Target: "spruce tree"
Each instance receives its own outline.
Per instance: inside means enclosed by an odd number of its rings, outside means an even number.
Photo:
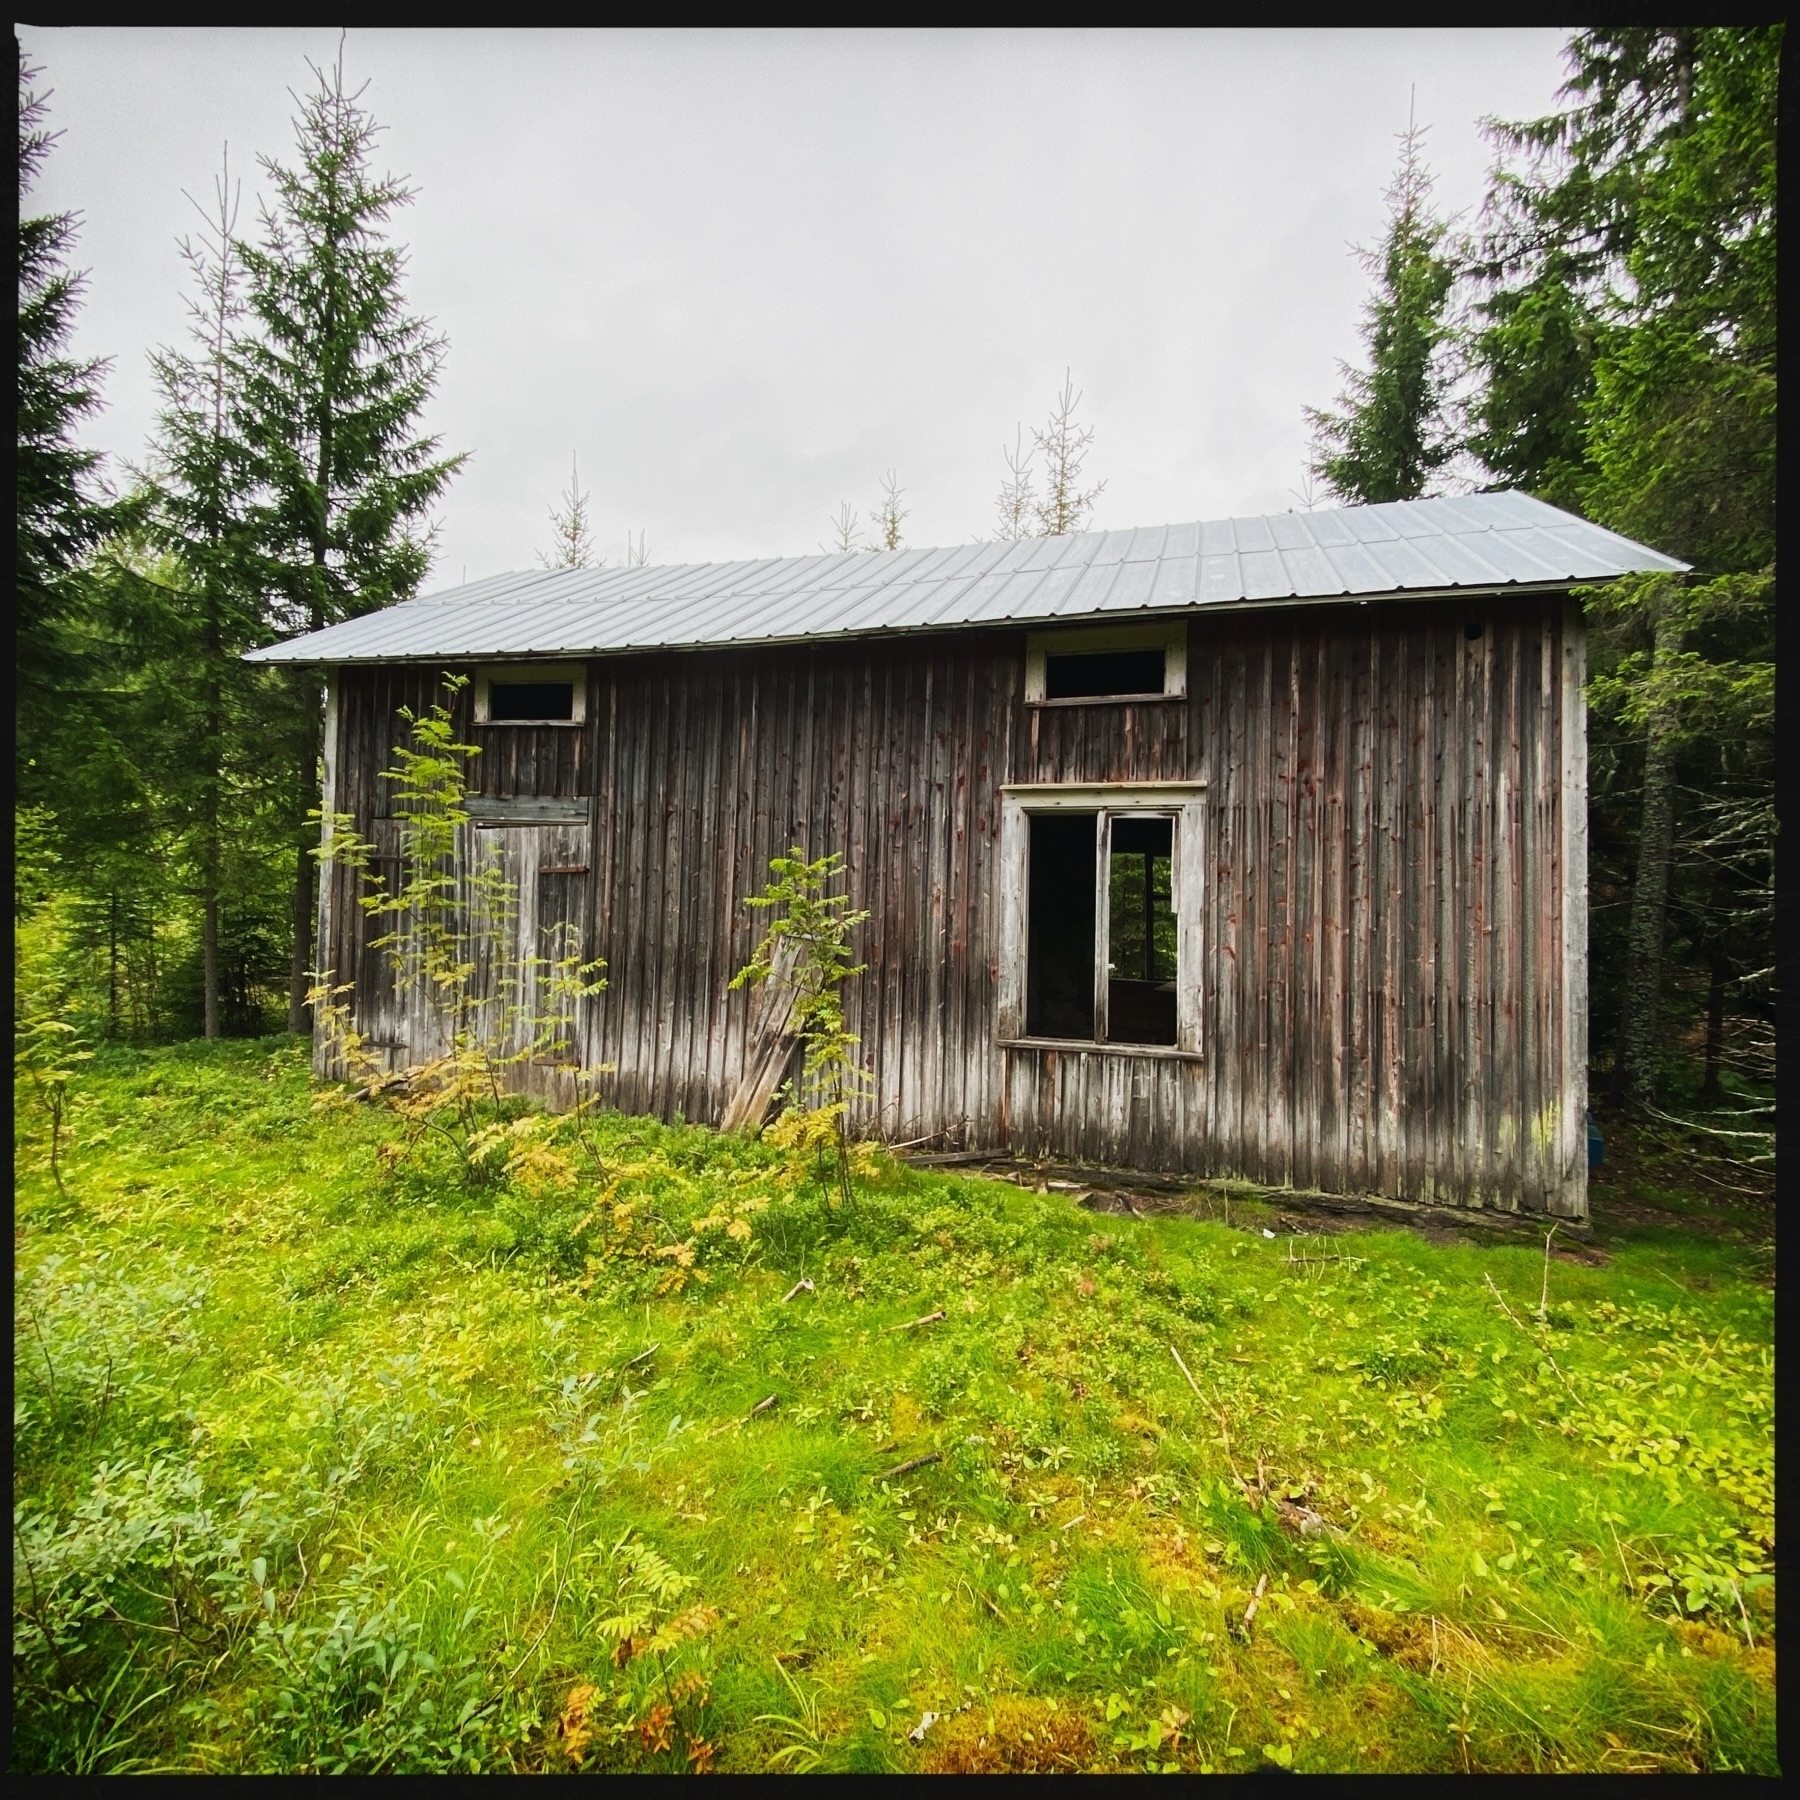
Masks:
[[[1633,27],[1580,33],[1571,43],[1564,110],[1537,120],[1488,127],[1512,166],[1498,173],[1473,274],[1484,289],[1476,351],[1483,384],[1471,446],[1504,485],[1524,485],[1695,564],[1694,578],[1621,581],[1592,595],[1596,782],[1589,837],[1595,848],[1595,1002],[1613,1015],[1612,1100],[1639,1113],[1656,1106],[1671,901],[1691,958],[1707,970],[1707,1069],[1716,1088],[1726,985],[1751,1005],[1773,959],[1766,904],[1772,844],[1775,310],[1775,122],[1781,27]],[[1627,918],[1616,940],[1598,929],[1608,907]],[[1621,800],[1637,770],[1635,818]]]
[[[1450,415],[1452,326],[1447,313],[1457,270],[1444,245],[1447,227],[1429,208],[1433,180],[1422,159],[1424,130],[1409,121],[1394,182],[1388,191],[1389,221],[1380,249],[1361,253],[1376,282],[1361,332],[1370,357],[1367,370],[1340,365],[1345,384],[1336,412],[1307,408],[1315,446],[1310,470],[1332,493],[1356,505],[1414,499],[1426,494],[1457,452],[1457,436]]]
[[[251,521],[256,478],[241,430],[239,341],[246,326],[246,274],[236,232],[238,199],[227,161],[201,235],[180,244],[191,278],[189,346],[155,352],[152,365],[161,401],[150,489],[153,540],[166,556],[160,571],[140,573],[135,609],[149,659],[156,666],[164,730],[157,736],[177,748],[160,773],[184,855],[196,878],[201,916],[201,1015],[206,1038],[221,1034],[221,919],[229,852],[257,811],[245,789],[256,784],[258,758],[245,734],[258,693],[273,677],[244,667],[242,653],[271,638]]]
[[[997,537],[1002,541],[1079,532],[1089,525],[1095,504],[1107,484],[1104,479],[1087,488],[1082,485],[1085,460],[1095,438],[1094,428],[1080,424],[1075,417],[1081,398],[1066,370],[1064,384],[1043,430],[1033,428],[1031,451],[1022,451],[1023,429],[1016,433],[1014,448],[1002,451],[1008,471],[996,501]],[[1037,459],[1041,456],[1044,487],[1039,493]]]
[[[48,96],[33,89],[42,71],[29,65],[19,45],[18,359],[16,377],[16,631],[17,709],[22,787],[27,797],[35,792],[34,765],[46,751],[45,738],[55,733],[69,692],[81,677],[80,624],[91,598],[79,574],[81,563],[122,523],[121,510],[102,492],[98,475],[101,454],[77,443],[79,421],[98,410],[104,361],[72,359],[65,353],[85,279],[66,264],[77,231],[74,214],[27,215],[27,199],[56,135],[45,128]]]
[[[445,341],[406,309],[402,288],[404,255],[387,237],[393,215],[414,198],[404,182],[371,169],[378,125],[361,103],[363,90],[346,92],[341,59],[300,104],[295,165],[262,160],[275,197],[263,210],[259,242],[241,245],[254,331],[236,347],[242,433],[258,498],[253,517],[263,580],[290,626],[314,630],[412,596],[430,564],[428,512],[464,458],[439,455],[439,439],[419,433],[418,419],[441,370]],[[287,730],[291,794],[293,876],[289,1027],[305,1030],[315,888],[311,857],[317,839],[306,815],[316,805],[322,715],[317,677],[301,672],[290,684]]]
[[[1469,406],[1467,448],[1492,478],[1491,487],[1523,489],[1554,504],[1578,510],[1594,381],[1594,359],[1604,328],[1592,297],[1574,277],[1574,259],[1553,248],[1543,255],[1529,278],[1512,286],[1497,286],[1477,303],[1471,350],[1479,387]],[[1479,279],[1482,265],[1478,260],[1469,271]]]
[[[605,566],[597,557],[589,519],[589,494],[579,486],[577,459],[572,452],[570,486],[559,498],[561,504],[552,508],[550,516],[553,530],[552,549],[538,552],[539,563],[546,569],[575,569]]]
[[[1085,489],[1082,484],[1084,463],[1095,436],[1094,428],[1078,424],[1075,414],[1082,396],[1073,387],[1071,374],[1066,370],[1064,385],[1043,431],[1034,431],[1034,452],[1043,455],[1044,493],[1035,510],[1038,535],[1061,535],[1081,531],[1090,522],[1095,503],[1107,484],[1102,480]]]
[[[889,469],[883,480],[882,496],[872,513],[872,524],[876,534],[876,541],[864,547],[870,551],[895,550],[903,548],[902,525],[909,512],[900,503],[905,490],[898,484],[897,471]]]

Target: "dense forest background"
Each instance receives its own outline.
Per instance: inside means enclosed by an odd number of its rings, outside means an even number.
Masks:
[[[1774,1051],[1775,147],[1781,26],[1585,31],[1571,39],[1562,111],[1538,120],[1487,123],[1497,162],[1484,210],[1463,229],[1434,212],[1423,132],[1404,134],[1384,238],[1370,249],[1366,352],[1333,407],[1315,410],[1307,498],[1370,502],[1515,486],[1681,558],[1694,572],[1591,589],[1591,997],[1597,1107],[1684,1120],[1726,1155],[1765,1158]],[[267,202],[247,221],[229,168],[204,226],[187,245],[191,334],[153,359],[163,405],[156,441],[136,451],[124,491],[109,490],[77,431],[101,407],[104,367],[66,354],[81,290],[71,217],[33,215],[32,181],[53,149],[42,80],[20,51],[16,1041],[23,1059],[53,1062],[82,1038],[163,1039],[307,1030],[321,715],[317,678],[240,662],[247,649],[410,597],[430,568],[430,517],[461,463],[417,425],[448,351],[407,305],[397,221],[413,194],[371,162],[375,122],[337,69],[315,72],[288,161],[262,160]],[[1066,386],[1046,429],[1010,458],[998,505],[1001,536],[1082,528],[1102,485],[1082,475],[1091,442]],[[584,560],[584,497],[573,474],[551,561]],[[901,543],[901,491],[891,473],[871,520],[876,548]],[[859,540],[847,506],[832,525],[844,548]]]

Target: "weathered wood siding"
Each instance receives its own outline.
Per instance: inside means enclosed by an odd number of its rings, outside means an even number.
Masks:
[[[501,812],[511,799],[586,801],[583,858],[567,823],[476,826],[482,840],[504,839],[538,926],[566,921],[608,965],[608,987],[581,1019],[584,1061],[613,1066],[604,1091],[624,1109],[712,1121],[741,1075],[752,995],[727,990],[760,929],[742,898],[761,889],[773,853],[844,851],[868,969],[846,996],[875,1080],[859,1129],[894,1142],[1020,1150],[1296,1186],[1581,1215],[1585,1210],[1584,840],[1580,622],[1559,597],[1234,612],[1190,625],[1186,700],[1027,707],[1021,630],[800,648],[615,657],[590,662],[586,723],[578,728],[476,726],[480,791]],[[995,1041],[1002,782],[1206,781],[1202,1055],[1197,1060],[1106,1050],[1000,1049]],[[336,695],[335,803],[379,837],[398,706],[428,702],[432,670],[340,670]],[[355,970],[359,1016],[378,1040],[416,1043],[426,1025],[399,1017],[341,874],[321,922],[334,967]]]

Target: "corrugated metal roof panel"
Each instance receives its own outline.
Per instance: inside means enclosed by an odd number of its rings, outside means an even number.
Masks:
[[[1198,561],[1193,548],[1199,534],[1193,533],[1185,540],[1185,547],[1167,553],[1157,562],[1155,579],[1150,605],[1179,607],[1191,604],[1199,591]],[[1172,541],[1176,534],[1171,531]]]
[[[1241,590],[1246,600],[1291,599],[1293,591],[1281,554],[1272,545],[1267,548],[1240,551],[1237,560]]]
[[[842,553],[655,568],[541,571],[487,577],[251,653],[253,662],[338,663],[417,659],[525,657],[732,645],[1231,605],[1291,604],[1346,595],[1367,598],[1460,588],[1483,590],[1603,580],[1632,571],[1681,571],[1686,565],[1520,493],[1510,492],[931,549]]]
[[[1144,560],[1124,562],[1117,571],[1117,579],[1106,597],[1104,610],[1109,612],[1129,610],[1142,612],[1149,604],[1157,566],[1155,562]],[[1075,609],[1063,608],[1065,613]]]
[[[1320,596],[1344,592],[1344,586],[1325,551],[1310,541],[1295,547],[1283,546],[1280,553],[1291,593]]]
[[[1064,597],[1068,609],[1077,613],[1084,611],[1100,612],[1106,608],[1109,596],[1118,581],[1122,565],[1113,560],[1096,558],[1081,573],[1080,579]]]

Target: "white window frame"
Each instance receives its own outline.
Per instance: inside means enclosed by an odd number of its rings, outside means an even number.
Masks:
[[[1149,1056],[1199,1058],[1202,1050],[1203,996],[1203,905],[1205,889],[1206,785],[1202,782],[1010,784],[1002,786],[1000,943],[996,1040],[1001,1045]],[[1027,959],[1029,952],[1030,822],[1033,815],[1061,810],[1096,814],[1095,982],[1095,1039],[1037,1039],[1026,1034]],[[1173,819],[1171,899],[1177,930],[1177,1035],[1174,1047],[1108,1042],[1107,1029],[1111,823],[1116,817],[1165,816]]]
[[[1187,624],[1182,618],[1144,624],[1096,626],[1026,634],[1026,704],[1037,706],[1087,706],[1185,697],[1187,690]],[[1075,696],[1061,699],[1047,699],[1047,656],[1156,648],[1164,651],[1164,680],[1161,694]]]
[[[585,722],[587,675],[586,665],[582,661],[538,664],[498,664],[477,668],[474,682],[475,720],[477,724],[503,726],[579,726]],[[568,681],[573,685],[571,716],[568,720],[494,720],[490,718],[489,701],[490,681],[504,685],[534,683],[557,683]]]

